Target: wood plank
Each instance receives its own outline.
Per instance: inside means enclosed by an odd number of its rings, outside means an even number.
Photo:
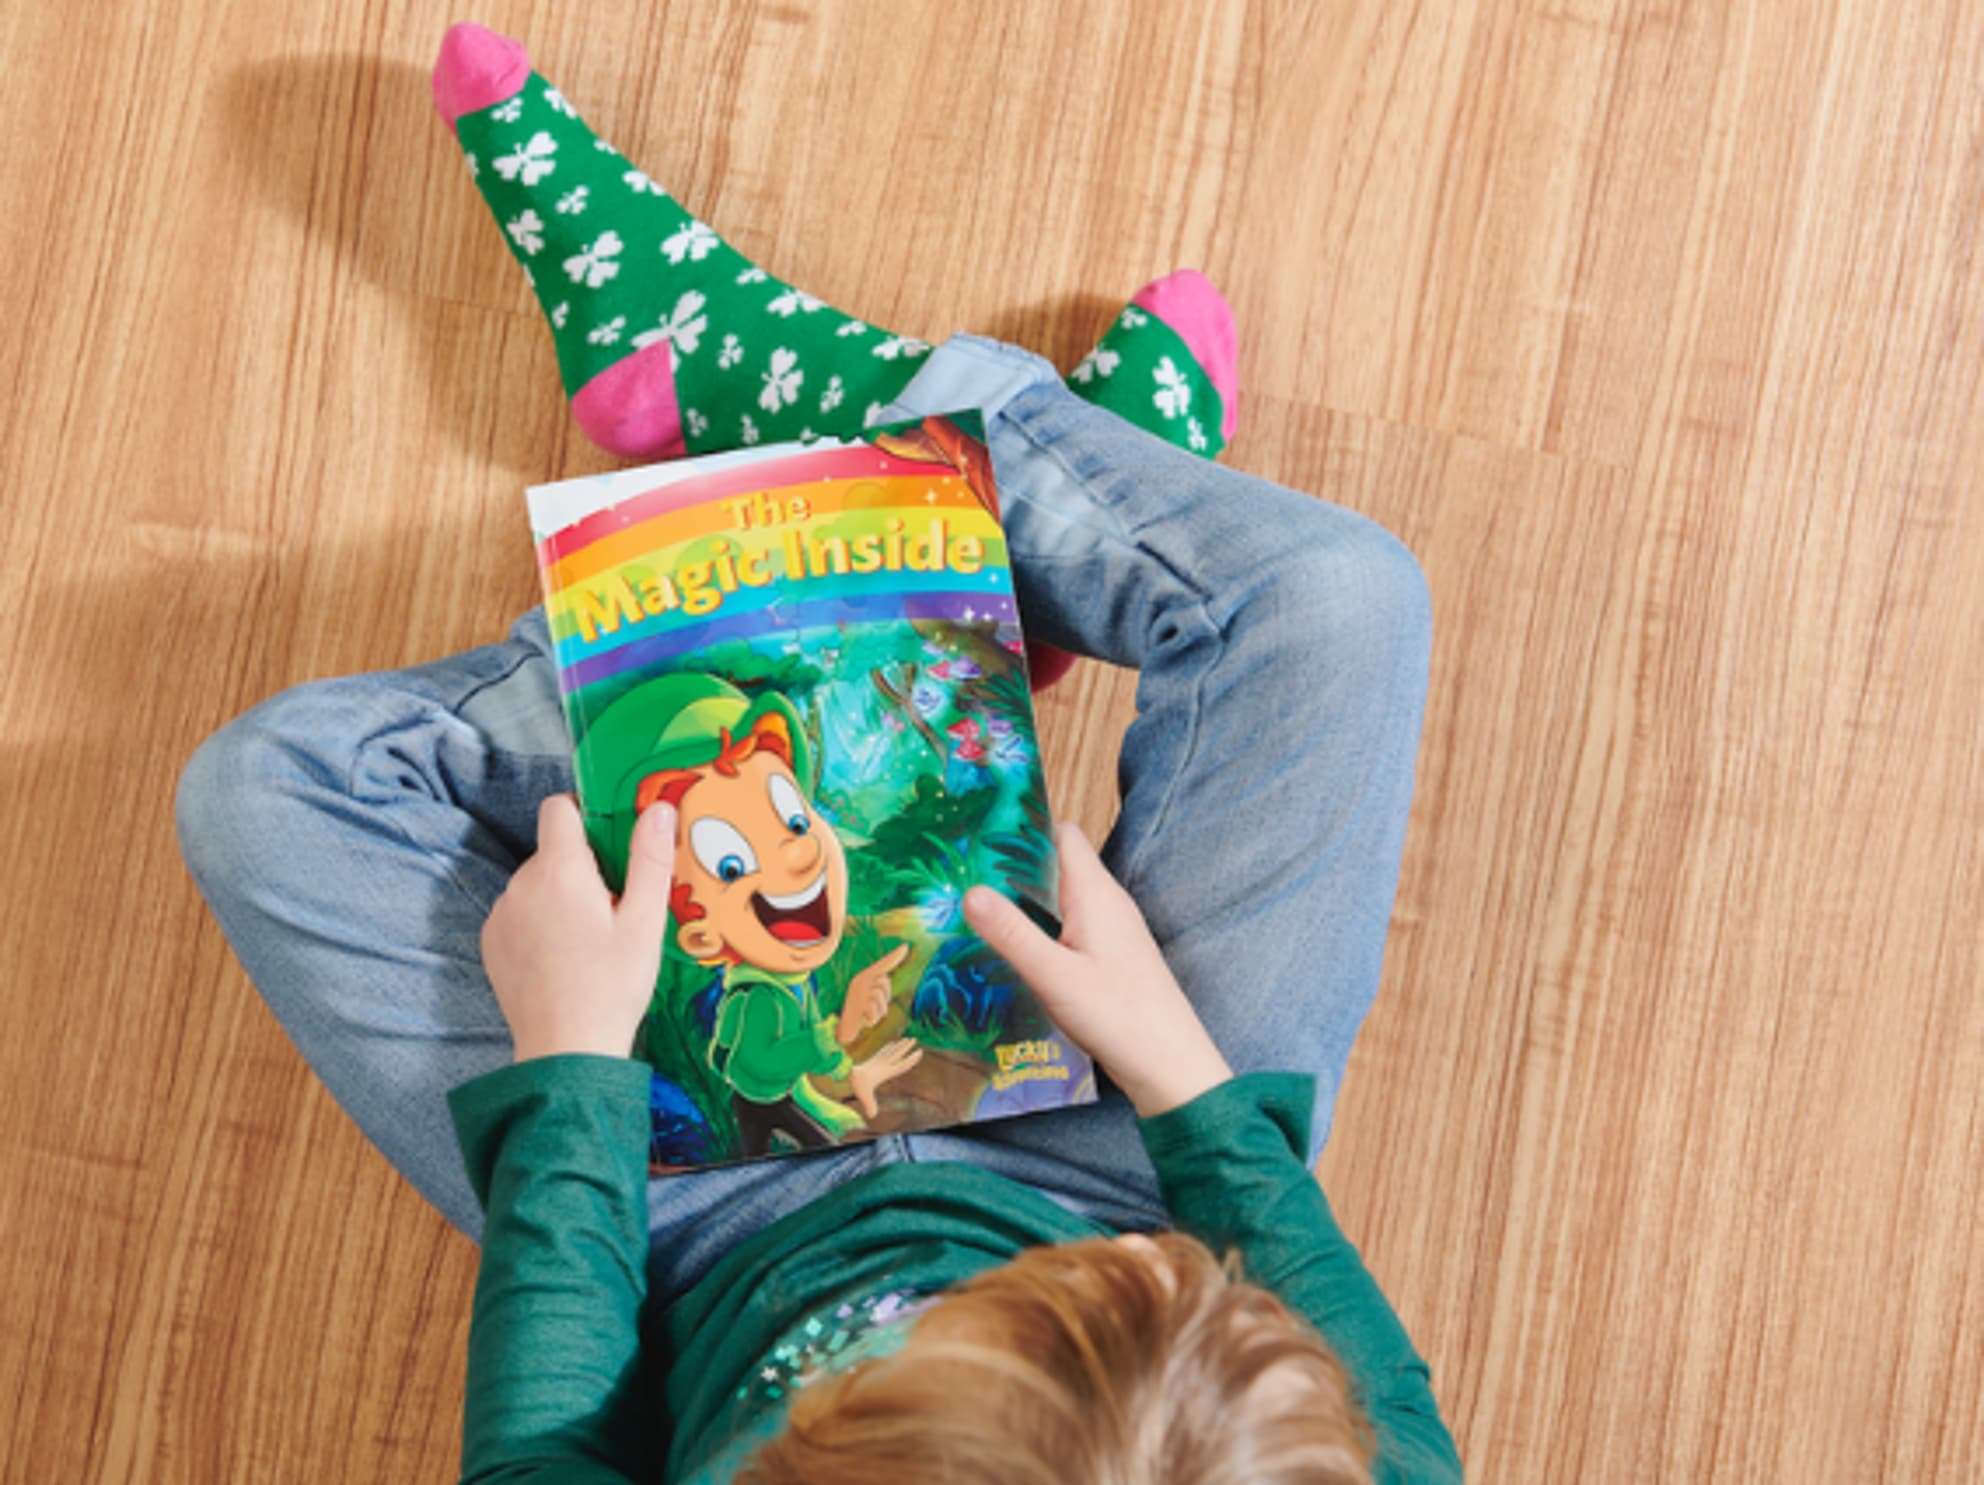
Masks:
[[[1444,6],[1035,0],[972,9],[862,0],[651,6],[493,8],[606,133],[747,251],[864,317],[928,337],[973,327],[1074,360],[1136,283],[1187,262],[1217,276],[1243,319],[1241,466],[1379,518],[1419,552],[1436,597],[1434,684],[1384,989],[1355,1055],[1322,1175],[1422,1349],[1475,1478],[1971,1481],[1984,1475],[1984,755],[1984,526],[1968,493],[1983,459],[1984,9],[1955,0],[1728,6],[1476,0]],[[15,576],[0,592],[0,831],[21,844],[0,873],[0,954],[15,1020],[0,1048],[0,1279],[0,1480],[444,1478],[454,1469],[473,1252],[391,1171],[313,1080],[242,976],[177,860],[170,799],[184,757],[226,717],[304,678],[408,663],[495,638],[534,595],[517,497],[523,483],[611,466],[565,418],[549,338],[427,98],[441,7],[142,0],[121,7],[0,9],[15,141],[0,154],[0,481]],[[1044,705],[1051,786],[1064,812],[1103,833],[1135,676],[1088,664]]]

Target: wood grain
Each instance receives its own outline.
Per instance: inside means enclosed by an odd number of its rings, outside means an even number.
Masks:
[[[1437,608],[1433,692],[1384,990],[1354,1057],[1323,1178],[1426,1355],[1474,1478],[1490,1481],[1984,1479],[1984,535],[1972,493],[1984,455],[1984,8],[1958,0],[1628,4],[1626,0],[1140,4],[1133,0],[536,6],[507,0],[478,18],[515,34],[600,127],[748,252],[866,318],[929,337],[968,326],[1074,360],[1137,283],[1188,262],[1225,285],[1243,320],[1243,428],[1233,462],[1381,519],[1421,553]],[[426,65],[451,13],[432,5],[138,0],[124,6],[0,8],[12,136],[0,155],[0,489],[15,557],[0,596],[1,958],[11,1019],[0,1049],[0,1424],[6,1480],[174,1481],[450,1478],[474,1256],[356,1134],[261,1008],[177,861],[170,810],[177,770],[203,735],[263,695],[308,677],[408,663],[493,638],[534,596],[517,496],[524,482],[607,467],[564,418],[549,339],[427,99]],[[1135,677],[1087,666],[1045,708],[1052,781],[1065,812],[1104,830]]]

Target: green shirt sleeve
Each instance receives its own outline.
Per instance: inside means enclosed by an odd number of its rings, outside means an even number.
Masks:
[[[1248,1278],[1271,1290],[1315,1327],[1349,1371],[1380,1441],[1375,1475],[1380,1482],[1459,1482],[1463,1474],[1454,1441],[1441,1419],[1430,1386],[1430,1369],[1414,1348],[1390,1305],[1335,1220],[1319,1183],[1304,1162],[1314,1093],[1314,1077],[1289,1073],[1253,1073],[1231,1079],[1177,1109],[1140,1121],[1140,1132],[1159,1178],[1161,1194],[1174,1223],[1218,1252],[1238,1249]]]
[[[447,1095],[471,1184],[487,1218],[469,1336],[462,1472],[464,1483],[523,1481],[597,1485],[647,1477],[665,1439],[643,1413],[639,1319],[646,1288],[648,1068],[628,1059],[573,1054],[513,1064],[457,1086]]]

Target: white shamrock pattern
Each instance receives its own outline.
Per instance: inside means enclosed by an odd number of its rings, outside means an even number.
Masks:
[[[845,337],[858,336],[866,333],[869,327],[865,323],[858,320],[850,319],[836,330],[837,337]]]
[[[775,413],[797,401],[799,388],[804,378],[803,372],[797,368],[797,354],[789,348],[779,347],[772,352],[767,371],[762,373],[763,387],[759,394],[758,403],[767,412]]]
[[[767,281],[768,275],[762,267],[751,266],[737,274],[734,282],[741,286]]]
[[[1138,328],[1147,323],[1148,317],[1145,313],[1133,306],[1126,306],[1119,316],[1119,323],[1126,328]]]
[[[519,93],[493,109],[490,116],[495,120],[505,123],[514,123],[520,117],[523,106],[523,98]]]
[[[767,307],[770,313],[789,318],[798,310],[810,314],[822,308],[825,302],[810,294],[795,288],[787,288],[770,302]]]
[[[617,343],[626,324],[625,315],[617,315],[610,320],[597,326],[586,334],[588,343],[596,345],[609,346]]]
[[[534,186],[540,180],[554,171],[557,143],[547,132],[539,130],[527,141],[494,162],[495,169],[505,181],[520,181],[526,187]]]
[[[911,337],[891,335],[872,348],[872,354],[879,358],[892,361],[902,356],[918,356],[930,350],[929,344]]]
[[[1070,380],[1086,384],[1098,376],[1107,379],[1122,360],[1119,353],[1098,346],[1091,349],[1069,373]]]
[[[543,94],[544,102],[552,108],[566,117],[576,119],[578,115],[576,109],[556,87],[548,87]]]
[[[662,195],[666,192],[643,171],[636,169],[630,169],[622,174],[623,180],[635,194],[647,194]]]
[[[688,223],[662,241],[661,250],[673,265],[685,261],[700,262],[719,244],[720,240],[714,231],[693,217]]]
[[[658,327],[635,336],[633,342],[638,347],[645,348],[660,341],[668,341],[677,359],[694,354],[708,325],[707,316],[701,313],[706,300],[702,293],[693,290],[683,294],[677,301],[672,311],[662,319]]]
[[[556,210],[559,214],[576,215],[584,212],[588,204],[589,188],[581,184],[561,197],[556,204]]]
[[[550,312],[550,319],[554,328],[561,329],[565,327],[569,316],[569,301],[562,301]]]
[[[526,254],[534,256],[544,247],[542,232],[545,224],[534,209],[526,208],[518,217],[506,224],[506,231],[511,238]]]
[[[720,369],[728,369],[739,363],[743,358],[743,348],[737,336],[733,333],[727,333],[719,349],[717,363]]]
[[[698,409],[688,408],[684,410],[685,427],[690,436],[699,437],[707,431],[709,426],[708,420]]]
[[[845,394],[842,376],[836,374],[831,377],[819,400],[819,410],[823,413],[830,412],[842,402]]]
[[[1168,421],[1186,413],[1190,405],[1191,389],[1184,375],[1169,356],[1165,356],[1159,362],[1153,373],[1159,388],[1153,395],[1153,403]]]
[[[608,230],[577,254],[564,260],[563,266],[569,277],[575,283],[583,282],[588,288],[597,288],[618,274],[620,265],[614,260],[622,250],[623,245],[616,231]]]
[[[1194,417],[1187,420],[1188,445],[1193,451],[1202,452],[1206,450],[1209,444],[1207,436],[1198,419]]]
[[[759,430],[750,415],[744,413],[741,417],[740,441],[746,445],[752,445],[758,443],[760,436]]]

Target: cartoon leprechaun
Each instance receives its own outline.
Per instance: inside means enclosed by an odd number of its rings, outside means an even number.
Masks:
[[[642,683],[603,710],[578,748],[578,771],[595,809],[588,813],[588,831],[617,886],[637,814],[663,800],[679,811],[667,952],[721,968],[722,988],[708,1057],[729,1086],[745,1154],[766,1154],[778,1132],[802,1148],[833,1144],[879,1112],[877,1089],[916,1066],[922,1051],[910,1038],[897,1039],[857,1064],[848,1049],[892,1004],[890,976],[910,952],[902,943],[852,977],[838,1016],[821,1011],[812,976],[839,948],[846,926],[848,872],[844,848],[831,826],[807,803],[812,771],[809,742],[794,706],[776,691],[751,698],[718,677],[685,672]],[[823,1092],[814,1078],[846,1079],[860,1112]]]

